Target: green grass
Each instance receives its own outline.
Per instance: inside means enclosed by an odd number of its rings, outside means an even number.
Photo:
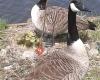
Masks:
[[[2,30],[6,30],[4,29],[8,28],[8,26],[6,20],[0,19],[0,49],[4,48],[6,43],[5,44],[6,39],[5,36],[5,32]]]
[[[7,28],[8,27],[7,24],[6,20],[4,20],[0,19],[0,30],[3,30]]]

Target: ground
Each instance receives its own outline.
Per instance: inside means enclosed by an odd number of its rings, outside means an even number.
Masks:
[[[2,31],[3,37],[1,42],[3,43],[2,46],[4,46],[0,48],[1,49],[0,52],[0,80],[25,80],[25,78],[28,74],[32,72],[34,65],[34,57],[33,59],[35,52],[35,48],[34,46],[30,48],[28,48],[24,45],[18,45],[17,43],[17,39],[21,37],[24,33],[29,32],[34,32],[34,28],[32,24],[20,23],[22,24],[10,24],[8,29]],[[100,80],[100,51],[99,53],[100,47],[100,41],[96,41],[94,42],[85,42],[85,45],[87,49],[90,61],[90,66],[88,72],[83,80]],[[64,45],[63,44],[62,42],[60,47]]]

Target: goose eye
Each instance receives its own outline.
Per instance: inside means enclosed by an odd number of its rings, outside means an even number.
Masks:
[[[75,5],[83,5],[79,2],[75,2]]]

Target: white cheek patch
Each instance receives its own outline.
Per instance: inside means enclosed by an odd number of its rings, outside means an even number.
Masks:
[[[72,3],[71,2],[70,7],[73,12],[79,12],[80,10],[76,7],[74,3]]]

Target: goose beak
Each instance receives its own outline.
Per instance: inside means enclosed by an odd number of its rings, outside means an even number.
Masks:
[[[91,12],[89,9],[85,8],[84,8],[80,10],[87,12]]]

